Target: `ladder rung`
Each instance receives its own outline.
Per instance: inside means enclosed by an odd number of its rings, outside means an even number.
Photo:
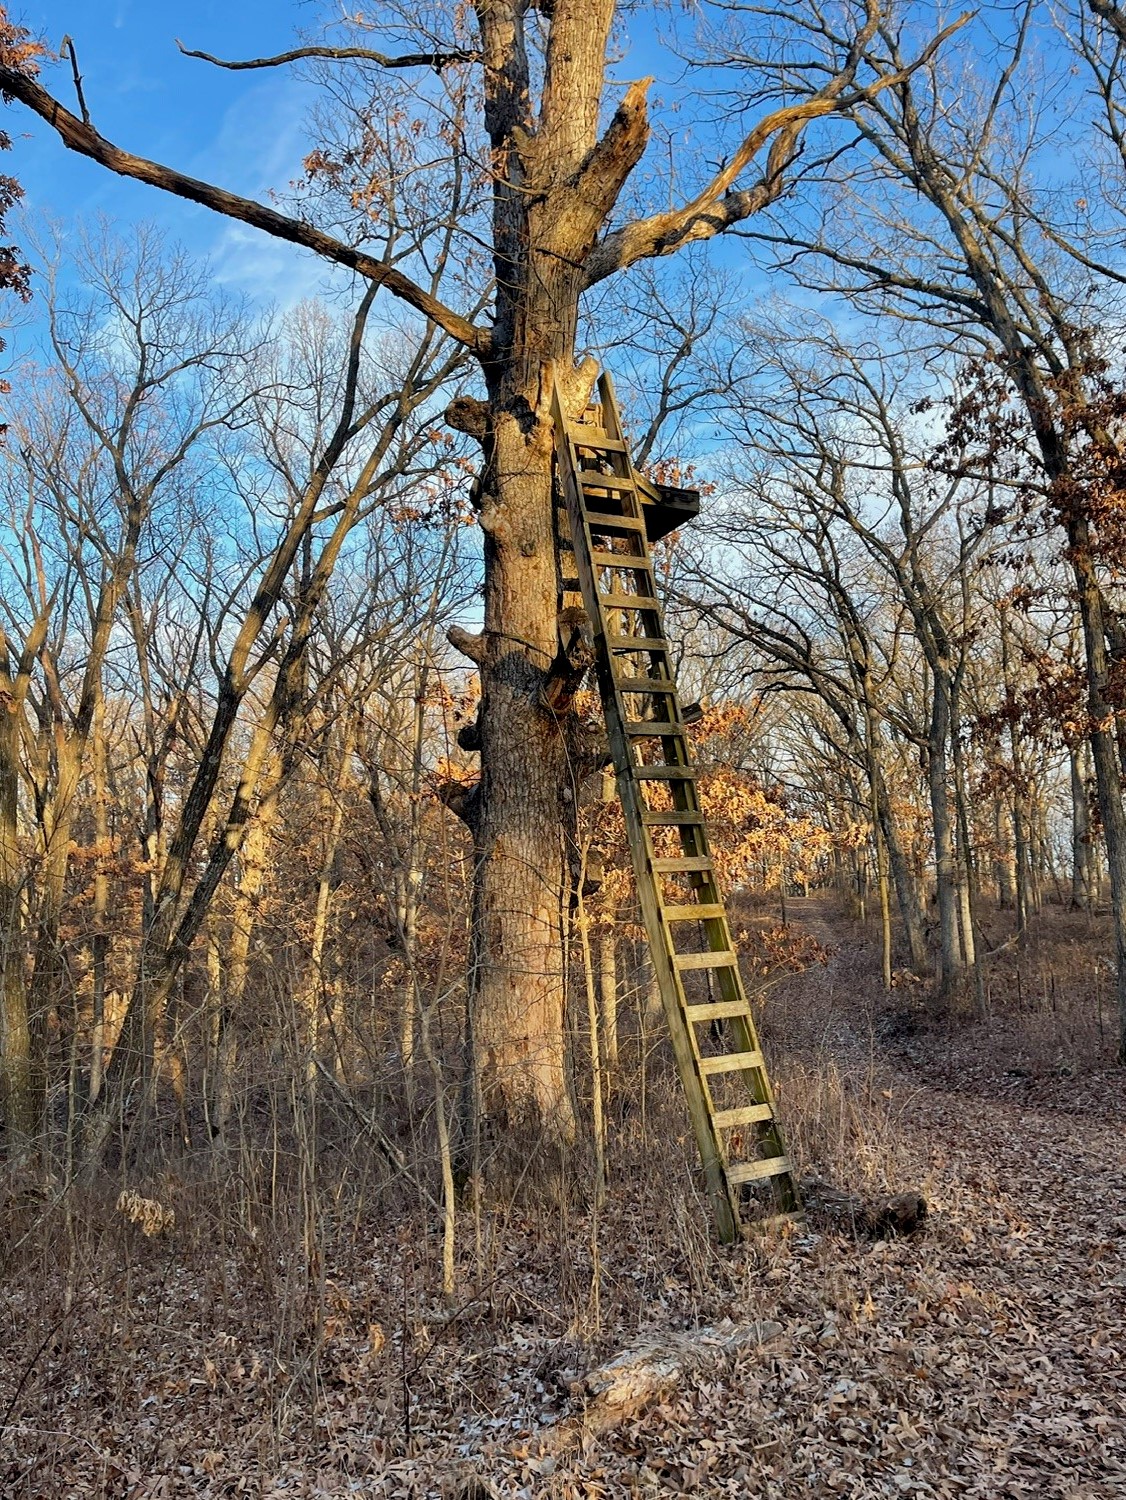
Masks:
[[[618,441],[612,437],[610,432],[599,420],[566,421],[566,431],[572,441],[584,446],[600,446],[604,442]]]
[[[632,493],[635,488],[635,483],[632,476],[623,476],[612,473],[606,474],[589,468],[578,470],[578,476],[584,495],[593,490],[610,490],[625,493]]]
[[[714,1122],[717,1127],[723,1129],[734,1128],[771,1119],[774,1113],[773,1105],[767,1103],[758,1103],[715,1112]]]
[[[645,765],[634,768],[633,774],[637,780],[682,780],[689,781],[694,780],[697,775],[697,768],[693,765],[674,766],[666,765]]]
[[[685,1017],[692,1023],[702,1023],[724,1018],[745,1017],[749,1014],[746,1002],[738,1000],[734,1001],[718,1001],[684,1006]]]
[[[727,1169],[728,1180],[735,1186],[792,1172],[792,1165],[788,1157],[781,1155],[752,1162],[729,1165]]]
[[[596,550],[592,550],[591,559],[595,566],[620,570],[652,571],[652,562],[648,557]]]
[[[704,819],[701,810],[656,810],[647,808],[642,810],[641,816],[643,824],[650,826],[672,826],[703,825]]]
[[[644,532],[646,528],[645,519],[596,511],[585,510],[586,521],[592,532],[608,532],[614,530],[633,532]]]
[[[640,651],[667,652],[668,644],[665,639],[658,637],[639,637],[624,635],[606,635],[606,642],[609,649],[613,651]]]
[[[678,971],[711,969],[725,967],[736,967],[738,958],[733,950],[718,949],[701,952],[678,954],[673,955],[675,965]]]
[[[575,446],[595,450],[619,453],[625,453],[629,450],[624,442],[610,437],[603,431],[591,429],[587,434],[582,434],[582,429],[569,424],[568,434]]]
[[[715,920],[725,916],[725,907],[718,903],[701,903],[693,905],[664,906],[663,911],[665,920],[669,922],[692,920]]]
[[[634,738],[658,737],[666,738],[672,735],[683,735],[685,727],[680,720],[658,720],[626,721],[623,726],[626,734]]]
[[[615,683],[619,691],[625,693],[650,693],[675,694],[677,690],[674,680],[646,677],[615,678]]]
[[[655,873],[663,874],[702,871],[708,871],[712,869],[713,862],[710,856],[702,855],[671,858],[660,858],[652,860],[652,868]]]
[[[706,1075],[721,1074],[739,1071],[752,1071],[764,1067],[764,1060],[761,1051],[755,1050],[737,1053],[730,1053],[700,1058],[700,1071]]]
[[[656,597],[651,595],[647,596],[613,592],[599,593],[599,599],[603,608],[618,609],[630,609],[640,611],[655,611],[660,609],[660,602]]]

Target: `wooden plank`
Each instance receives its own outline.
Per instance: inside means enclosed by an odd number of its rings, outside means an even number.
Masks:
[[[609,634],[605,637],[607,646],[612,651],[643,651],[668,653],[668,642],[663,637],[617,635]]]
[[[600,567],[633,570],[651,572],[653,567],[650,559],[643,557],[598,550],[592,550],[591,559],[595,566]]]
[[[774,1113],[773,1106],[768,1103],[758,1103],[719,1111],[714,1114],[715,1125],[720,1129],[731,1129],[772,1119]]]
[[[689,1021],[696,1024],[746,1015],[748,1010],[747,1003],[741,999],[734,1001],[717,1001],[684,1006],[684,1012]]]
[[[631,475],[621,473],[616,469],[599,469],[587,467],[577,470],[579,497],[582,504],[588,508],[604,508],[603,501],[636,515],[641,514],[641,504]]]
[[[763,1054],[758,1050],[707,1056],[700,1059],[700,1071],[706,1075],[723,1074],[740,1071],[751,1071],[764,1068]]]
[[[677,691],[675,682],[669,679],[646,677],[629,677],[619,678],[615,677],[615,685],[621,693],[657,693],[671,695],[675,695]]]
[[[635,767],[633,773],[638,780],[676,780],[693,781],[699,773],[694,765],[686,764],[684,765],[648,765]]]
[[[700,904],[691,905],[664,906],[663,910],[666,922],[676,922],[691,920],[716,920],[726,915],[723,903]]]
[[[657,612],[660,608],[660,602],[655,596],[614,592],[600,592],[599,599],[603,609],[628,609],[638,611]]]
[[[687,826],[694,825],[703,826],[704,820],[703,813],[699,810],[656,810],[645,808],[641,810],[641,822],[647,826]]]
[[[675,735],[683,735],[685,727],[679,720],[658,720],[625,721],[623,725],[626,734],[632,738],[668,738]]]
[[[733,949],[717,949],[709,951],[680,954],[674,954],[674,964],[678,971],[684,972],[737,966],[737,955]]]
[[[697,872],[710,871],[713,866],[712,858],[707,855],[698,855],[673,858],[655,858],[652,862],[652,867],[655,873],[663,874]]]
[[[587,509],[584,513],[584,519],[592,532],[601,532],[620,531],[624,533],[645,532],[645,523],[643,519],[622,515],[616,515]]]
[[[727,1172],[728,1179],[734,1186],[792,1173],[793,1168],[788,1156],[782,1155],[751,1162],[729,1165]]]

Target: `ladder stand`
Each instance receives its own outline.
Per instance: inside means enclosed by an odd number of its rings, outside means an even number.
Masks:
[[[578,422],[568,420],[557,389],[553,401],[558,480],[570,525],[559,526],[561,544],[572,548],[575,578],[564,578],[564,593],[578,586],[594,639],[597,677],[650,954],[720,1236],[732,1242],[750,1217],[767,1205],[773,1218],[801,1212],[796,1183],[779,1131],[770,1083],[716,877],[655,582],[643,495],[650,487],[633,469],[608,374],[599,380],[600,405],[591,406]]]

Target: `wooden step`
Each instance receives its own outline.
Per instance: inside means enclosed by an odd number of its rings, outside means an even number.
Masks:
[[[664,765],[648,765],[634,767],[633,774],[637,780],[676,780],[693,781],[699,773],[694,765],[687,764],[682,766]]]
[[[643,809],[641,814],[642,822],[648,826],[674,826],[703,825],[703,813],[698,810],[663,810]]]
[[[682,972],[737,966],[737,956],[733,949],[718,949],[701,952],[674,954],[673,959],[676,969]]]
[[[773,1106],[768,1103],[758,1103],[714,1112],[714,1122],[719,1129],[737,1128],[749,1124],[759,1123],[773,1118],[774,1112]]]
[[[736,1186],[777,1176],[792,1173],[792,1164],[787,1156],[781,1155],[752,1162],[728,1165],[726,1174],[729,1182]]]
[[[668,653],[668,644],[666,640],[660,637],[642,637],[608,634],[605,638],[608,649],[612,651],[647,651]]]
[[[603,473],[593,469],[587,468],[578,470],[578,477],[584,497],[589,496],[590,492],[596,490],[603,490],[632,495],[636,487],[632,476],[625,476],[613,473]]]
[[[730,1053],[700,1058],[700,1071],[709,1076],[714,1075],[758,1070],[763,1068],[764,1064],[763,1054],[758,1050]]]
[[[725,916],[725,906],[719,903],[663,906],[663,914],[666,922],[676,922],[694,920],[716,920]]]
[[[638,595],[614,592],[600,592],[599,598],[602,609],[629,609],[637,611],[659,611],[661,602],[653,595]]]
[[[618,515],[597,511],[585,510],[585,517],[587,524],[592,532],[599,533],[618,531],[625,533],[644,532],[646,524],[644,519],[630,516]]]
[[[649,558],[605,551],[593,550],[591,554],[591,560],[597,567],[612,568],[622,570],[633,570],[650,572],[653,564]]]
[[[624,721],[623,727],[627,735],[633,738],[659,737],[667,738],[673,735],[683,735],[686,726],[679,720],[642,720],[640,721]]]
[[[629,451],[624,442],[611,437],[603,431],[590,429],[586,432],[569,424],[568,435],[576,448],[582,448],[594,451],[624,454]]]
[[[727,1019],[748,1016],[748,1008],[745,1002],[740,1000],[732,1001],[725,1000],[684,1006],[684,1014],[691,1023],[698,1024],[720,1019]]]
[[[655,873],[664,874],[711,871],[714,863],[709,855],[700,855],[671,858],[656,858],[651,861],[651,866]]]
[[[615,678],[615,685],[620,692],[636,694],[641,693],[656,693],[668,695],[673,695],[677,692],[676,684],[673,680],[665,678],[639,677],[628,677],[624,678]]]

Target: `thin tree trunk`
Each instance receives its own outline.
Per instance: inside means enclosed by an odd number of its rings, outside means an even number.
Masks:
[[[1069,763],[1072,812],[1072,836],[1071,905],[1079,910],[1087,907],[1089,898],[1091,853],[1090,814],[1086,784],[1082,768],[1083,741],[1069,746]]]
[[[599,987],[605,1063],[608,1074],[612,1075],[617,1068],[619,1051],[618,1034],[618,981],[615,926],[603,926],[599,936],[598,953]]]
[[[944,1000],[950,1000],[963,971],[958,926],[957,869],[949,797],[947,757],[951,721],[948,685],[940,672],[932,675],[933,695],[928,750],[928,783],[933,827],[940,944],[939,995]]]
[[[97,852],[95,864],[92,916],[92,1022],[90,1044],[90,1068],[89,1099],[91,1104],[96,1103],[102,1087],[104,1072],[106,979],[110,942],[108,930],[109,881],[106,872],[109,850],[108,785],[104,695],[99,691],[92,729],[93,795],[93,819]]]
[[[899,830],[890,805],[890,797],[882,771],[877,763],[876,770],[878,792],[877,809],[887,859],[894,885],[912,970],[920,976],[927,974],[928,958],[918,883],[911,869],[899,835]]]
[[[0,1112],[13,1160],[18,1160],[29,1150],[38,1128],[41,1105],[40,1092],[32,1061],[24,946],[24,897],[23,864],[18,841],[19,717],[14,707],[15,694],[3,660],[0,656],[0,684],[13,701],[0,706]]]
[[[324,961],[334,877],[344,820],[344,793],[351,774],[351,760],[355,742],[356,724],[354,715],[349,715],[345,726],[335,775],[322,781],[319,803],[320,811],[318,822],[325,831],[310,947],[309,967],[301,1003],[307,1051],[306,1079],[309,1089],[315,1089],[327,1013]]]

